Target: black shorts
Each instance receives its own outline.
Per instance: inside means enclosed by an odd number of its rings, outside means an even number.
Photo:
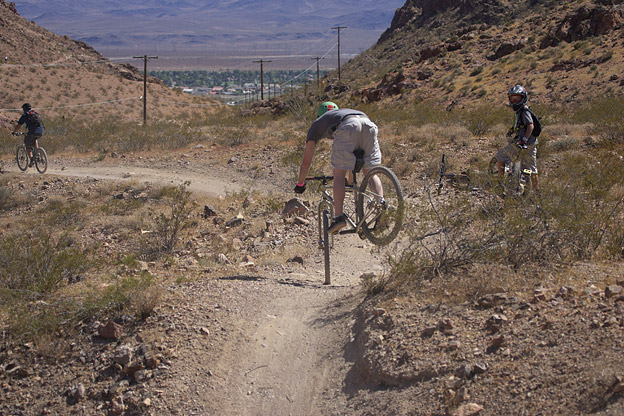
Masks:
[[[39,134],[27,134],[24,139],[24,142],[25,146],[30,147],[34,147],[35,145],[35,141],[39,139],[43,135]]]

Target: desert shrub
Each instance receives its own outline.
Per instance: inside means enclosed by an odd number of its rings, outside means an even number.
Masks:
[[[128,276],[118,279],[112,284],[107,286],[104,290],[92,289],[83,300],[82,304],[83,308],[82,315],[83,320],[96,317],[100,318],[107,315],[114,315],[121,312],[133,314],[139,318],[143,319],[150,315],[153,310],[158,304],[162,295],[162,291],[155,283],[151,274],[147,272],[142,272],[141,274]]]
[[[234,147],[247,143],[251,140],[251,129],[247,126],[236,126],[226,129],[224,128],[219,136],[216,141],[221,144]]]
[[[86,202],[79,200],[73,200],[69,201],[63,198],[56,196],[58,197],[51,197],[45,206],[39,210],[40,214],[47,217],[50,224],[57,224],[65,229],[70,228],[79,228],[83,222],[83,212],[86,206]]]
[[[573,114],[573,118],[579,122],[593,123],[594,128],[590,132],[601,137],[604,144],[609,145],[621,145],[624,141],[624,98],[612,96],[602,97],[594,99],[590,102],[576,108]]]
[[[192,221],[190,215],[194,205],[191,199],[191,193],[187,188],[190,183],[188,181],[177,187],[172,186],[161,188],[158,192],[157,196],[166,206],[167,212],[162,212],[152,218],[153,222],[153,233],[146,234],[146,238],[143,243],[143,252],[146,257],[151,259],[160,254],[165,253],[170,253],[175,249],[181,232],[186,229],[192,226]]]
[[[6,301],[12,298],[21,298],[34,299],[54,292],[71,277],[87,269],[90,264],[87,257],[78,249],[69,245],[65,235],[55,239],[48,232],[35,229],[28,233],[24,232],[17,234],[4,235],[0,245],[0,285],[2,289],[2,300]]]
[[[421,199],[415,203],[419,208],[418,221],[405,228],[410,230],[408,247],[391,260],[392,286],[434,279],[439,276],[453,276],[464,268],[487,264],[495,264],[502,268],[518,271],[534,264],[547,269],[563,262],[611,259],[620,256],[624,236],[623,227],[624,219],[621,214],[624,194],[624,174],[619,156],[605,151],[595,155],[570,154],[561,159],[560,167],[547,182],[542,184],[541,191],[544,198],[537,194],[527,199],[506,198],[502,200],[486,189],[477,199],[467,193],[446,196],[441,199],[434,195],[434,182],[428,184]]]
[[[474,136],[483,136],[496,124],[505,122],[509,119],[508,112],[505,108],[492,108],[492,106],[487,106],[482,105],[470,108],[460,115],[462,123]]]

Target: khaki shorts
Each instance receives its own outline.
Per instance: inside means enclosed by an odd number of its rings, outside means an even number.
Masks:
[[[537,140],[536,142],[527,146],[527,151],[524,153],[522,161],[522,169],[530,169],[533,175],[538,173],[537,166]],[[513,158],[515,158],[520,150],[514,143],[510,143],[505,147],[500,149],[495,156],[497,160],[505,164],[508,164],[512,162]]]
[[[381,153],[377,137],[378,131],[378,127],[365,116],[348,116],[338,127],[333,134],[333,138],[331,164],[334,169],[340,169],[349,171],[354,169],[356,161],[356,157],[353,152],[358,148],[364,149],[364,163],[363,168],[368,169],[381,164]]]

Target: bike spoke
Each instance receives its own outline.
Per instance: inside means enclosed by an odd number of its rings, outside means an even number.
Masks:
[[[359,216],[362,222],[362,230],[367,238],[376,245],[383,245],[390,243],[397,235],[401,228],[405,211],[405,204],[401,187],[394,173],[385,167],[377,167],[367,174],[360,188],[361,195],[358,202]]]

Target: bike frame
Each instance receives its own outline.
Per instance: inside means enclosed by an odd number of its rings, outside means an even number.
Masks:
[[[348,230],[341,230],[338,234],[346,234],[359,232],[366,218],[358,218],[357,207],[357,198],[365,198],[372,199],[368,195],[361,192],[357,187],[357,182],[354,180],[354,184],[345,187],[345,194],[350,193],[354,194],[354,202],[355,222],[348,213],[344,213],[348,224],[350,226]],[[326,177],[326,179],[321,182],[322,193],[322,199],[319,205],[319,212],[323,212],[323,209],[328,209],[332,216],[334,215],[334,200],[332,194],[328,191],[334,188],[332,185],[328,184],[329,180],[333,180],[333,177]]]

